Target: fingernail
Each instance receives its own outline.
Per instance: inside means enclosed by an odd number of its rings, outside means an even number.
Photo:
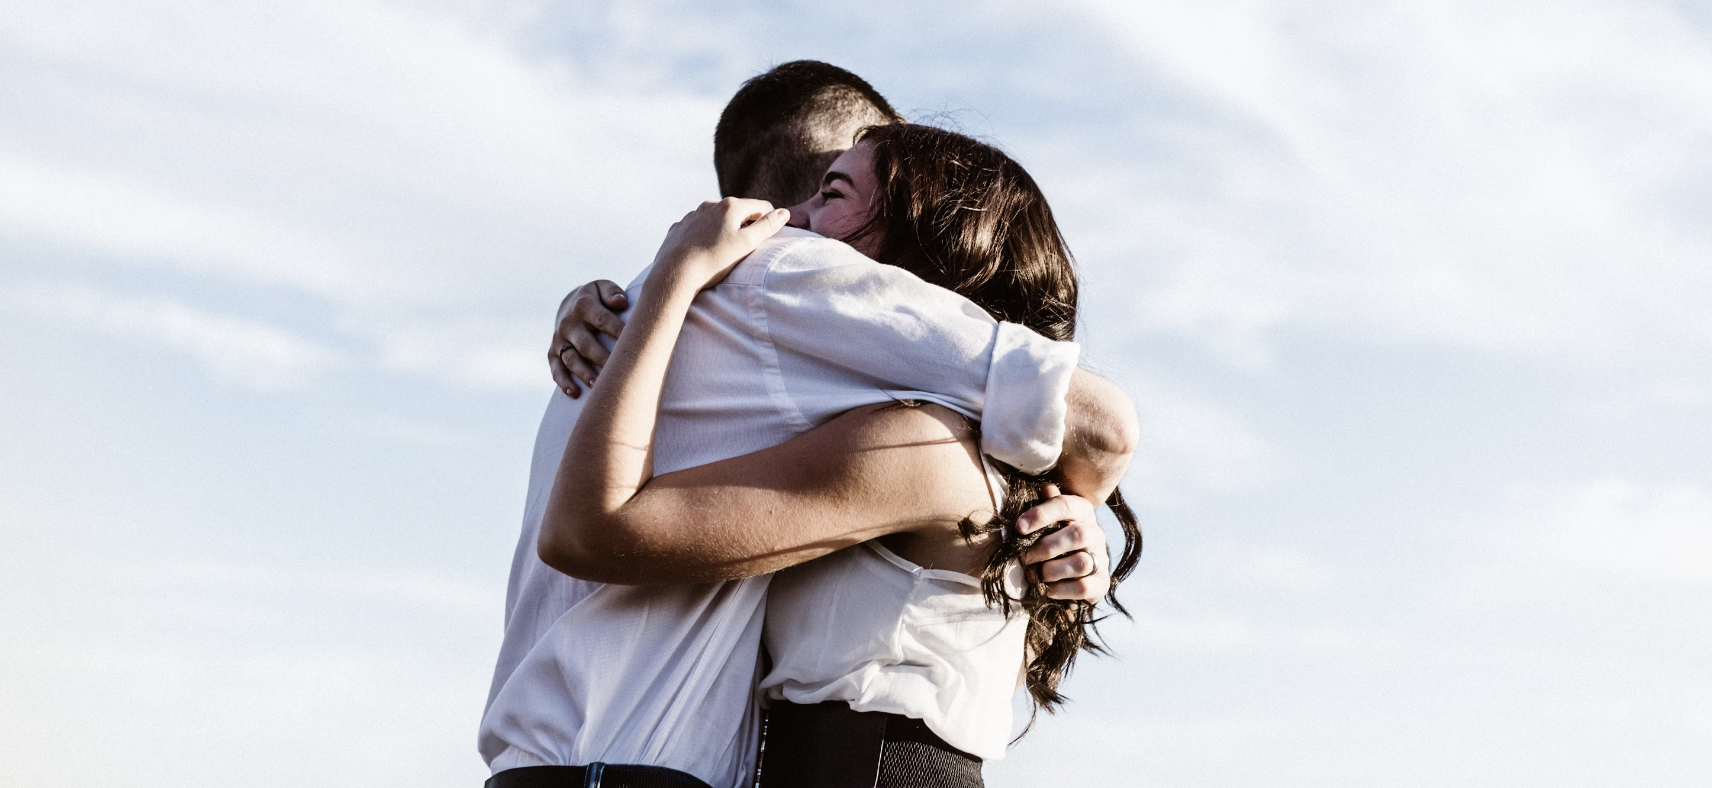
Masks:
[[[594,385],[598,377],[597,375],[591,375],[587,381],[590,386]]]

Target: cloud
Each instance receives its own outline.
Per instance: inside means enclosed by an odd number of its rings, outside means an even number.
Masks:
[[[503,609],[503,589],[444,575],[419,571],[309,571],[274,567],[166,558],[150,561],[147,574],[130,577],[131,582],[185,590],[212,598],[226,598],[239,594],[266,593],[296,597],[311,595],[341,600],[343,604],[364,604],[382,607],[402,605],[429,610],[436,614],[475,619]],[[125,577],[138,574],[119,565],[105,570],[107,575]]]
[[[683,128],[711,129],[720,103],[674,86],[617,84],[525,46],[519,25],[488,3],[406,7],[383,2],[311,2],[280,8],[186,1],[93,9],[35,2],[0,25],[7,66],[0,78],[13,111],[0,131],[0,234],[107,256],[128,265],[163,265],[227,279],[306,292],[356,311],[376,302],[424,306],[504,302],[570,286],[597,273],[639,268],[671,220],[713,191],[708,134],[683,134]]]
[[[1208,578],[1214,582],[1257,587],[1277,591],[1316,596],[1331,589],[1336,582],[1336,572],[1332,565],[1319,556],[1297,548],[1230,541],[1214,541],[1199,560]]]
[[[377,331],[375,338],[381,349],[381,363],[388,368],[414,373],[467,387],[503,390],[547,392],[553,385],[547,369],[546,340],[551,330],[551,321],[497,321],[466,318],[434,323],[411,323],[387,326]]]
[[[1251,488],[1278,478],[1282,472],[1280,452],[1255,432],[1254,428],[1235,410],[1155,381],[1129,385],[1141,425],[1141,441],[1126,479],[1137,485],[1144,498],[1154,503],[1179,502],[1200,492],[1227,492]]]
[[[0,231],[126,260],[162,263],[200,273],[239,274],[271,284],[285,284],[325,292],[351,292],[378,288],[379,282],[363,282],[368,274],[357,253],[340,248],[336,240],[313,238],[306,229],[289,227],[231,205],[201,204],[110,176],[62,170],[53,165],[0,155]]]
[[[44,318],[70,323],[107,334],[124,343],[153,342],[194,357],[216,376],[259,388],[279,388],[304,384],[342,361],[338,351],[274,326],[241,318],[213,314],[165,297],[117,295],[84,288],[64,287],[28,289],[18,296],[19,306]]]
[[[1381,3],[1353,9],[1274,2],[1138,4],[1091,2],[1080,6],[1150,76],[1179,111],[1130,115],[1132,133],[1155,149],[1150,156],[1124,155],[1073,178],[1076,193],[1098,195],[1109,214],[1130,219],[1095,231],[1125,233],[1095,242],[1151,262],[1145,292],[1133,302],[1133,319],[1141,330],[1192,335],[1244,366],[1263,363],[1274,335],[1291,327],[1333,332],[1362,341],[1435,343],[1596,363],[1667,358],[1685,348],[1712,348],[1712,322],[1694,294],[1712,291],[1712,273],[1698,262],[1712,254],[1712,223],[1690,184],[1705,177],[1712,110],[1712,44],[1669,4],[1596,2],[1562,5]]]
[[[449,747],[444,743],[469,741],[474,719],[479,717],[486,676],[419,655],[373,652],[355,648],[296,648],[290,649],[212,648],[204,642],[128,642],[121,638],[26,638],[0,655],[0,684],[9,699],[9,713],[0,718],[0,731],[11,744],[0,756],[0,767],[18,780],[95,786],[166,785],[186,780],[227,785],[361,785],[402,777],[417,785],[454,785],[482,780],[486,772],[471,746]],[[62,743],[92,735],[106,742],[99,756],[60,758],[27,757],[24,753],[67,753]]]
[[[1614,578],[1704,585],[1712,584],[1712,490],[1701,484],[1644,482],[1616,477],[1605,477],[1574,485],[1550,487],[1521,487],[1511,493],[1502,522],[1508,523],[1518,561],[1578,573],[1594,573]]]

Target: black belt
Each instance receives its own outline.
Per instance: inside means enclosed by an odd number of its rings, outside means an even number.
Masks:
[[[540,766],[515,768],[499,772],[486,781],[485,788],[710,788],[707,783],[687,773],[662,767],[610,764],[596,762],[585,766]]]
[[[806,705],[773,700],[769,709],[759,780],[762,788],[982,788],[982,760],[956,749],[932,732],[923,721],[895,714],[853,711],[843,700]]]

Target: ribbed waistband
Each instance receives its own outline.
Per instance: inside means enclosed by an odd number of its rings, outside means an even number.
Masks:
[[[879,712],[855,712],[843,700],[804,705],[774,700],[769,710],[760,769],[760,788],[972,788],[982,788],[982,760],[949,745],[919,719]]]

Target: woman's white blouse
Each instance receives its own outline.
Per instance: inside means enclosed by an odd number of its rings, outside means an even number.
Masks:
[[[803,704],[843,699],[856,711],[888,712],[921,719],[948,744],[985,760],[1000,760],[1012,735],[1010,702],[1021,670],[1028,616],[1013,605],[1010,618],[985,602],[976,578],[961,573],[921,567],[896,555],[875,540],[776,573],[769,593],[763,635],[774,665],[760,685],[765,697]],[[1013,566],[1008,590],[1015,596],[1021,571]]]

